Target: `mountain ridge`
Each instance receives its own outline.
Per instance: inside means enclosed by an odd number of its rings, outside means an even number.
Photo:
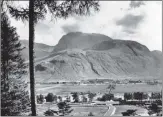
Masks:
[[[163,57],[162,53],[155,51],[151,51],[145,46],[135,41],[123,40],[116,40],[106,36],[95,34],[71,33],[63,36],[62,40],[69,40],[69,43],[64,44],[62,43],[67,41],[61,41],[55,46],[53,50],[49,56],[41,60],[36,62],[36,79],[41,82],[51,82],[60,80],[73,81],[81,80],[86,79],[97,79],[101,78],[114,79],[134,78],[143,79],[160,79],[161,77],[162,61]],[[37,66],[41,66],[45,69],[40,71]],[[90,39],[91,41],[88,41],[91,36],[96,38],[94,39]],[[99,42],[91,42],[93,40]],[[86,36],[88,38],[82,38]],[[74,36],[73,34],[75,34],[75,38]]]

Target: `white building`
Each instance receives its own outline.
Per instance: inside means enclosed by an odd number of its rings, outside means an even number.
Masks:
[[[114,96],[116,98],[122,98],[120,99],[124,100],[124,93],[115,93]]]

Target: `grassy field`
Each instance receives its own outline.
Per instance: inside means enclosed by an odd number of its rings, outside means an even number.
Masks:
[[[36,108],[37,106],[37,113],[39,116],[43,116],[45,111],[49,110],[47,109],[58,110],[58,108],[56,104],[46,103],[42,104],[37,104]]]
[[[134,109],[132,110],[137,109],[136,114],[147,116],[148,115],[148,111],[145,109],[140,107],[127,105],[118,105],[114,107],[116,107],[116,109],[115,114],[112,116],[122,116],[122,114],[120,113],[127,111],[129,109]]]
[[[94,116],[103,116],[106,112],[108,109],[109,108],[105,106],[95,107],[96,106],[92,107],[87,107],[81,106],[83,107],[71,107],[74,109],[72,113],[69,115],[72,116],[70,115],[75,116],[88,116],[89,113],[92,112]]]
[[[96,85],[92,84],[94,85],[72,85],[64,84],[66,85],[60,84],[36,84],[36,93],[39,94],[44,94],[46,95],[48,93],[53,93],[57,95],[66,95],[72,92],[87,92],[89,91],[97,93],[99,92],[101,93],[105,93],[108,91],[106,90],[108,85],[104,84]],[[160,92],[162,88],[162,86],[160,85],[155,85],[139,84],[126,84],[124,85],[116,85],[115,91],[114,89],[113,91],[114,93],[118,93],[133,92],[139,92],[137,91],[141,92],[143,91],[144,92]]]
[[[79,105],[73,106],[75,105],[70,105],[73,110],[70,114],[69,116],[86,116],[91,112],[94,114],[92,115],[99,116],[103,116],[106,112],[108,109],[108,107],[106,106],[89,106]],[[37,106],[37,113],[39,116],[43,116],[45,111],[47,111],[49,108],[53,110],[57,110],[58,108],[56,104],[46,103],[38,105]]]

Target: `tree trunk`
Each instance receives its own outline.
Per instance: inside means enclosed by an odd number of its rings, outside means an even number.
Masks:
[[[30,80],[30,86],[31,102],[31,106],[32,116],[36,116],[36,111],[35,96],[35,86],[34,71],[34,55],[33,57],[34,53],[34,49],[33,51],[34,45],[34,0],[29,0],[29,64]]]

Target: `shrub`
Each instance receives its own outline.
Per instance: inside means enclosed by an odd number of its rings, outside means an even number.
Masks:
[[[77,102],[75,103],[79,102],[79,96],[77,92],[73,92],[72,94],[71,92],[74,102]]]
[[[152,93],[151,99],[161,99],[162,98],[162,94],[160,93]]]
[[[88,92],[89,101],[92,102],[93,98],[97,95],[94,93]]]
[[[161,108],[155,103],[153,103],[148,107],[149,113],[157,113],[161,112],[162,106]]]
[[[97,99],[99,101],[106,101],[114,99],[114,95],[112,94],[104,94],[102,97]]]
[[[46,71],[44,70],[48,69],[40,64],[39,64],[35,66],[35,70],[38,71]]]
[[[54,97],[53,93],[48,93],[48,94],[45,98],[47,103],[48,102],[53,102],[54,101]]]
[[[91,112],[87,115],[90,116],[94,116],[92,112]]]
[[[37,95],[37,103],[42,104],[44,100],[44,96],[41,94],[39,95]]]
[[[87,102],[87,98],[83,95],[82,100],[83,102]]]
[[[132,93],[124,93],[124,99],[127,100],[131,100],[133,96]]]
[[[114,98],[113,101],[120,101],[118,102],[122,101],[122,98]]]
[[[45,112],[44,113],[45,116],[54,116],[54,112],[53,114],[52,110],[48,109],[50,110],[48,110]]]
[[[132,95],[134,95],[134,99],[138,100],[142,100],[143,98],[143,92],[136,92]]]
[[[157,100],[154,102],[158,105],[162,105],[162,100]]]
[[[125,116],[134,116],[136,113],[135,114],[136,110],[128,109],[130,110],[125,111],[127,112],[122,112],[122,115]]]
[[[45,116],[54,116],[54,113],[58,115],[58,112],[50,109],[45,112],[44,113]]]
[[[67,115],[73,111],[73,109],[71,109],[71,106],[68,106],[70,105],[65,102],[59,102],[57,105],[59,109],[59,113],[63,115],[63,116],[66,115]]]

